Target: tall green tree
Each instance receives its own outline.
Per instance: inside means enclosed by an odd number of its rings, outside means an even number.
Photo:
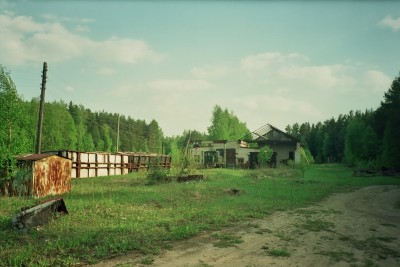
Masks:
[[[362,137],[364,133],[366,126],[364,122],[361,119],[355,118],[348,123],[346,131],[345,142],[344,161],[350,165],[354,166],[358,163],[363,160],[363,139]]]
[[[24,114],[28,114],[30,115],[26,117],[26,126],[25,130],[27,133],[29,141],[29,150],[24,152],[27,153],[35,153],[36,151],[37,135],[37,129],[39,110],[39,98],[33,98],[29,101],[24,102]]]
[[[381,156],[381,164],[387,167],[394,168],[400,170],[400,99],[400,75],[394,79],[391,86],[388,91],[384,95],[384,99],[381,104],[376,113],[376,117],[375,121],[377,125],[376,127],[378,130],[378,134],[380,133],[383,138],[383,148]]]
[[[94,149],[94,145],[93,138],[89,132],[88,129],[88,115],[89,111],[82,105],[75,105],[71,102],[70,101],[68,108],[68,110],[72,117],[74,121],[75,125],[77,141],[76,144],[76,149],[79,151],[93,151]]]
[[[158,124],[155,120],[152,120],[149,124],[147,130],[147,142],[148,149],[152,152],[161,153],[163,135],[162,131]]]
[[[350,165],[354,166],[359,165],[368,165],[375,162],[377,156],[379,152],[379,142],[376,134],[371,126],[367,124],[365,120],[361,117],[355,117],[350,119],[346,129],[345,142],[344,157],[344,161]]]
[[[245,122],[240,122],[236,115],[235,116],[233,112],[229,112],[227,109],[223,110],[220,106],[216,105],[213,110],[212,114],[211,125],[208,129],[209,140],[237,140],[250,133]]]
[[[72,117],[67,108],[67,104],[61,101],[55,101],[51,103],[46,103],[44,109],[44,118],[42,139],[42,143],[43,151],[50,150],[62,150],[66,149],[71,150],[76,150],[77,138],[77,133],[74,121]]]
[[[208,129],[209,138],[212,140],[224,139],[228,139],[229,137],[229,123],[228,121],[229,119],[227,115],[224,111],[220,106],[216,105],[213,110],[212,114],[211,125]]]
[[[23,112],[23,103],[22,98],[18,95],[16,87],[10,76],[9,72],[4,67],[0,65],[0,194],[4,195],[8,195],[11,191],[9,186],[12,182],[16,169],[16,155],[23,153],[29,150],[29,139],[26,131],[24,131],[26,123],[27,123],[26,116]]]
[[[103,147],[100,148],[101,151],[110,152],[112,151],[114,147],[113,144],[113,140],[111,136],[111,127],[107,124],[103,124],[100,129],[100,132],[101,142],[99,142],[103,144]]]

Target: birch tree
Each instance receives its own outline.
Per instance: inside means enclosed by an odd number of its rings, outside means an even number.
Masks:
[[[26,122],[26,118],[23,112],[23,103],[21,97],[18,95],[16,87],[10,76],[9,72],[4,67],[0,65],[0,194],[7,195],[12,192],[10,192],[12,182],[16,169],[16,155],[23,153],[29,150],[28,148],[29,144],[26,132],[24,130],[24,125]]]

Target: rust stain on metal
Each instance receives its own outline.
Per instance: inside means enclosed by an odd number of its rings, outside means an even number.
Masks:
[[[39,197],[65,193],[70,191],[71,187],[71,172],[72,164],[70,159],[65,158],[50,154],[37,154],[19,158],[20,175],[16,177],[14,184],[15,192],[16,195],[25,195]]]

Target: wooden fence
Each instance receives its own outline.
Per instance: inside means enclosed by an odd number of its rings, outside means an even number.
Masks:
[[[170,168],[171,166],[171,156],[167,155],[162,155],[151,153],[127,152],[116,153],[96,152],[86,152],[64,150],[47,152],[45,153],[52,153],[72,160],[72,167],[71,178],[82,178],[117,175],[125,174],[133,172],[133,171],[148,170],[153,167]]]

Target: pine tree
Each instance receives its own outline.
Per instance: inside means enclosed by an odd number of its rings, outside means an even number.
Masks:
[[[400,101],[400,75],[396,77],[391,86],[384,96],[384,100],[381,105],[376,114],[377,119],[375,121],[378,125],[378,131],[384,124],[383,138],[383,148],[381,156],[381,164],[386,167],[393,168],[400,170]]]

